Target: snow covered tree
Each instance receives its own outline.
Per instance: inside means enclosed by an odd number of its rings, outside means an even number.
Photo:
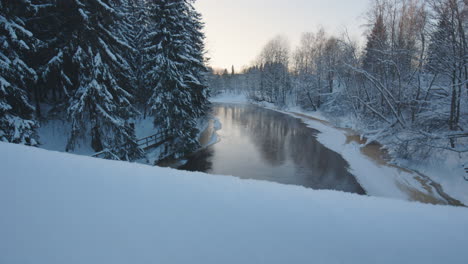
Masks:
[[[72,131],[66,150],[73,150],[78,139],[90,135],[91,145],[95,151],[110,150],[121,158],[133,160],[140,157],[141,151],[137,149],[134,135],[131,131],[127,120],[136,113],[132,103],[132,96],[126,89],[130,83],[127,76],[130,70],[129,65],[122,53],[128,48],[127,44],[115,34],[116,27],[115,23],[122,15],[115,10],[115,1],[93,0],[73,0],[74,8],[70,8],[72,18],[79,21],[78,25],[71,34],[71,38],[66,40],[64,50],[71,54],[72,70],[69,74],[74,76],[73,85],[75,89],[69,103],[68,114],[72,123]]]
[[[203,32],[204,25],[202,21],[201,14],[197,12],[190,1],[185,1],[186,17],[184,28],[186,37],[186,44],[188,45],[189,57],[188,63],[189,71],[185,76],[186,83],[189,85],[193,95],[193,107],[198,118],[203,117],[206,115],[210,105],[208,98],[210,96],[206,77],[208,73],[208,69],[206,68],[204,56],[205,54],[205,36]]]
[[[35,70],[30,67],[26,62],[26,58],[33,53],[38,42],[30,31],[25,28],[24,15],[31,10],[32,7],[30,2],[26,0],[16,1],[1,0],[0,3],[0,141],[32,145],[37,145],[35,130],[37,126],[34,116],[34,107],[29,104],[28,91],[34,84],[37,77]]]
[[[447,14],[448,10],[442,10],[437,19],[437,24],[435,29],[432,33],[431,38],[431,42],[429,46],[428,54],[428,62],[426,66],[429,71],[435,73],[443,72],[448,65],[446,59],[451,53],[451,49],[449,44],[450,38],[450,29],[448,23],[449,19]]]
[[[129,82],[130,80],[131,93],[134,97],[134,105],[141,110],[146,118],[147,112],[147,102],[150,92],[148,88],[145,84],[145,77],[144,68],[145,52],[144,37],[147,33],[148,23],[147,10],[145,0],[122,0],[121,5],[117,8],[123,15],[117,24],[117,32],[120,38],[125,40],[126,43],[130,46],[124,54],[130,66],[130,73],[128,76]]]
[[[148,2],[148,11],[151,28],[145,39],[146,51],[145,67],[147,84],[151,89],[152,94],[148,102],[150,110],[154,117],[154,123],[156,127],[170,131],[174,137],[175,156],[180,157],[196,149],[199,145],[197,140],[198,130],[196,126],[197,119],[206,112],[208,91],[204,78],[206,69],[203,63],[203,36],[200,30],[202,25],[197,15],[188,1],[184,0],[154,0]]]
[[[379,14],[377,18],[370,34],[367,39],[367,45],[366,43],[365,53],[363,61],[363,68],[369,72],[378,73],[382,74],[383,69],[383,65],[385,58],[385,54],[387,47],[387,32],[386,27],[384,23],[383,15]]]
[[[38,119],[48,118],[41,112],[41,103],[46,103],[52,105],[53,107],[62,106],[62,111],[66,105],[71,86],[71,81],[65,74],[67,67],[63,60],[66,54],[62,52],[57,51],[57,47],[63,47],[62,42],[67,34],[70,30],[69,21],[73,17],[68,16],[66,6],[70,6],[69,1],[41,0],[30,0],[34,9],[25,20],[26,26],[40,42],[36,47],[35,52],[28,57],[28,62],[36,70],[38,77],[37,82],[30,88],[30,98],[34,102]]]
[[[282,106],[285,105],[287,94],[290,90],[290,81],[288,72],[289,64],[289,43],[287,39],[281,36],[277,36],[268,42],[263,49],[258,60],[260,65],[262,65],[262,69],[263,79],[262,86],[263,93],[261,97],[265,100]]]
[[[146,116],[147,109],[151,110],[158,128],[172,131],[177,157],[198,148],[196,124],[199,118],[204,117],[209,109],[207,75],[204,58],[204,39],[202,17],[194,8],[192,0],[171,1],[167,0],[28,0],[11,1],[0,0],[0,42],[1,77],[0,104],[1,140],[34,145],[35,116],[47,120],[52,112],[64,120],[66,112],[72,127],[66,150],[73,151],[81,141],[89,142],[94,151],[109,153],[108,157],[130,160],[140,157],[143,153],[137,146],[134,128],[130,121],[139,114],[136,108],[141,108]],[[41,115],[42,104],[52,106],[51,110]],[[33,98],[37,107],[30,105]]]
[[[468,88],[468,48],[465,30],[468,19],[467,11],[463,12],[467,7],[466,2],[455,0],[445,0],[432,3],[435,14],[437,23],[434,31],[431,36],[431,42],[429,46],[429,60],[428,64],[429,70],[433,73],[441,75],[440,81],[442,86],[447,87],[450,92],[450,113],[448,123],[451,130],[464,130],[460,127],[461,107],[461,101],[463,90]]]

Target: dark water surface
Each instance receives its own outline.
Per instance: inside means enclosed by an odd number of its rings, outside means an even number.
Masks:
[[[315,189],[329,189],[364,194],[364,190],[357,182],[354,176],[347,171],[348,164],[340,155],[326,148],[317,141],[315,137],[317,131],[307,127],[297,119],[284,114],[251,105],[225,104],[218,104],[213,107],[213,115],[217,117],[222,125],[222,129],[217,132],[220,142],[192,155],[186,164],[179,169],[204,172],[212,174],[229,175],[247,179],[265,180],[285,184],[298,185]]]

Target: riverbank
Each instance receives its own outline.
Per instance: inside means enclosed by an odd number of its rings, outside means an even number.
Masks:
[[[419,163],[391,157],[377,144],[370,144],[356,132],[351,129],[338,127],[328,120],[323,114],[315,112],[307,112],[297,108],[279,109],[272,104],[262,103],[255,104],[299,118],[310,127],[321,132],[317,135],[317,139],[325,146],[341,155],[349,164],[350,170],[369,195],[394,198],[428,203],[457,205],[468,204],[468,182],[464,181],[463,176],[458,177],[443,177],[449,173],[453,173],[454,168],[447,164],[439,164],[438,169],[430,170],[434,167],[428,163],[426,167]],[[252,103],[243,95],[223,95],[212,100],[213,102],[228,103]],[[436,160],[432,160],[431,164],[436,164]],[[398,166],[403,163],[407,166]]]
[[[301,187],[181,171],[125,162],[104,160],[12,144],[0,143],[0,207],[2,214],[0,221],[0,263],[46,263],[50,264],[73,263],[111,263],[115,264],[140,263],[234,263],[377,263],[465,263],[468,256],[466,249],[468,242],[468,208],[429,205],[332,191],[317,191]]]

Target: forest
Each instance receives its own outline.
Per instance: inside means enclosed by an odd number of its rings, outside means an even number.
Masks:
[[[0,264],[259,264],[357,263],[362,264],[468,264],[468,0],[25,0],[0,0]]]
[[[255,101],[271,103],[280,108],[296,106],[313,111],[321,111],[341,126],[356,128],[371,140],[382,142],[391,153],[404,158],[416,156],[422,159],[437,152],[461,154],[468,152],[468,83],[467,44],[466,31],[468,24],[468,8],[465,0],[407,0],[403,1],[379,0],[373,2],[365,13],[366,21],[365,43],[361,45],[344,30],[339,36],[327,33],[323,28],[303,34],[299,45],[292,50],[287,38],[279,35],[267,43],[253,64],[236,74],[235,70],[213,71],[209,79],[214,94],[222,92],[242,92]]]
[[[37,129],[45,122],[56,119],[65,120],[68,130],[66,151],[73,151],[79,144],[90,144],[95,153],[104,151],[107,159],[134,160],[140,158],[143,153],[136,143],[134,119],[149,116],[153,118],[156,129],[167,131],[175,138],[172,144],[174,156],[181,156],[197,148],[197,120],[205,116],[209,108],[208,98],[209,94],[205,78],[206,74],[203,25],[200,14],[193,8],[193,0],[152,0],[0,0],[0,141],[36,146],[42,144]]]

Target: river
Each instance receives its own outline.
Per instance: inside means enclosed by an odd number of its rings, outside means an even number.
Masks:
[[[320,144],[316,139],[317,131],[309,128],[298,119],[281,113],[252,105],[232,104],[215,104],[212,111],[213,116],[220,121],[222,128],[216,132],[219,138],[218,142],[190,156],[186,164],[178,169],[196,171],[219,175],[228,175],[246,179],[264,180],[284,184],[298,185],[314,189],[336,190],[360,194],[365,194],[364,190],[349,171],[347,162],[339,155]]]

